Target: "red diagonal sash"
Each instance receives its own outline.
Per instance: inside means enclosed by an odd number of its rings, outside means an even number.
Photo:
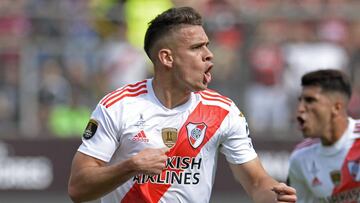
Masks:
[[[178,156],[185,157],[196,157],[202,148],[211,138],[215,133],[228,113],[228,111],[220,107],[216,106],[204,105],[200,102],[193,112],[189,116],[184,124],[181,128],[178,135],[178,139],[174,147],[167,153],[168,157]],[[122,200],[121,203],[144,203],[153,203],[158,202],[172,184],[158,184],[147,182],[148,183],[141,184],[135,183]],[[191,122],[192,123],[199,123],[204,122],[207,126],[206,134],[203,141],[200,146],[195,149],[191,146],[187,137],[187,132],[186,125]],[[167,170],[162,170],[162,174],[163,176]]]
[[[356,188],[360,188],[360,182],[359,182],[354,179],[356,178],[351,175],[348,167],[348,163],[351,161],[360,161],[360,139],[356,139],[352,147],[350,149],[345,159],[341,169],[341,183],[336,187],[333,190],[332,196],[334,196],[343,192],[349,190]],[[357,172],[360,173],[360,171]]]

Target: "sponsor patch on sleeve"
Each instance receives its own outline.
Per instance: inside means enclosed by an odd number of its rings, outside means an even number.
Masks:
[[[241,111],[239,114],[240,117],[245,117],[243,113]]]
[[[88,139],[92,138],[96,132],[98,126],[98,122],[96,120],[92,119],[90,119],[83,134],[83,138],[87,140]]]

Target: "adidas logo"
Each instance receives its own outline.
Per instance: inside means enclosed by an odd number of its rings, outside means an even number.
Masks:
[[[149,140],[146,136],[143,130],[142,130],[132,138],[132,141],[141,142],[149,142]]]
[[[312,180],[312,185],[313,187],[317,186],[322,185],[322,184],[318,178],[317,177],[313,177],[315,178]]]

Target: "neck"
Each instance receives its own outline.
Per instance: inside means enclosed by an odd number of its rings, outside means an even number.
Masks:
[[[191,93],[192,92],[180,88],[169,80],[165,78],[161,78],[155,76],[152,82],[154,92],[159,101],[167,108],[171,109],[181,105],[185,103],[190,99]]]
[[[329,126],[328,135],[323,137],[322,140],[322,144],[326,146],[332,145],[338,141],[344,134],[348,126],[349,120],[348,122],[347,116],[343,116],[337,119],[333,119],[331,126]]]

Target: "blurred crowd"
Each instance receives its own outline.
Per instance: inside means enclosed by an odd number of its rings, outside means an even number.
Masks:
[[[91,113],[98,101],[107,93],[125,84],[152,77],[152,66],[142,49],[143,37],[147,24],[154,16],[172,6],[193,6],[203,15],[206,30],[210,39],[210,49],[215,53],[212,88],[233,100],[247,117],[253,137],[265,139],[301,139],[296,133],[295,107],[300,89],[300,77],[307,71],[325,68],[341,69],[351,76],[354,90],[349,111],[353,117],[360,118],[360,12],[360,1],[353,0],[189,0],[23,0],[0,0],[0,125],[1,137],[80,137]]]

